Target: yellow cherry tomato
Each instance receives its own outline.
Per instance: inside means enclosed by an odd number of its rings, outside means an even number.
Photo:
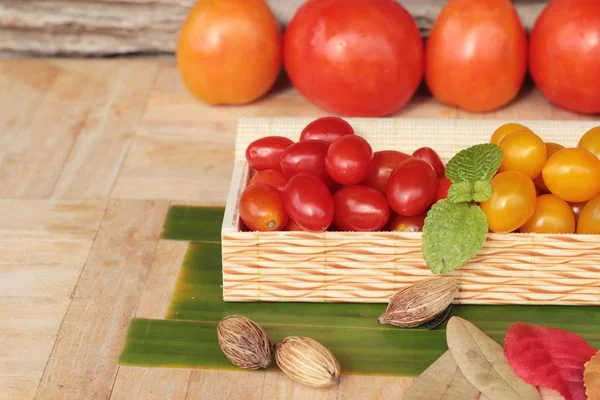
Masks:
[[[481,203],[480,205],[488,220],[488,224],[491,231],[499,233],[505,233],[514,231],[518,229],[530,219],[534,212],[536,201],[536,189],[531,179],[523,173],[516,171],[508,171],[497,174],[491,181],[491,185],[493,189],[493,194],[489,199]]]
[[[493,134],[489,142],[498,145],[503,138],[509,134],[522,131],[527,131],[531,132],[531,130],[525,126],[521,124],[515,123],[507,123],[502,125],[498,128],[496,130]]]
[[[520,232],[533,233],[574,233],[576,224],[573,211],[568,203],[551,194],[546,194],[538,197],[532,217],[520,228]]]
[[[551,193],[568,202],[582,202],[590,199],[600,192],[600,160],[586,150],[575,148],[568,148],[559,151],[550,157],[546,163],[542,172],[544,181]]]
[[[586,204],[582,209],[579,217],[577,229],[577,233],[582,234],[600,234],[600,194],[599,194],[586,203]]]
[[[559,144],[550,142],[545,143],[547,154],[547,158],[550,158],[554,154],[560,150],[564,149],[564,146]],[[541,172],[535,180],[534,178],[534,183],[537,188],[543,193],[548,193],[550,192],[543,179]]]
[[[547,154],[546,147],[541,138],[530,131],[520,131],[509,134],[500,141],[499,145],[503,152],[503,160],[499,170],[500,172],[511,171],[517,171],[523,173],[532,179],[536,178],[540,174],[547,159]]]
[[[581,138],[578,144],[578,148],[584,149],[593,154],[600,159],[600,126],[593,128],[586,132]]]
[[[571,207],[575,217],[576,222],[578,221],[580,213],[583,208],[587,203],[588,202],[580,202],[576,203],[569,203]]]

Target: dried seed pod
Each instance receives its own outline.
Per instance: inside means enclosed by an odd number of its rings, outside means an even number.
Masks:
[[[273,351],[271,343],[266,333],[258,324],[247,318],[239,316],[228,316],[218,323],[217,328],[219,345],[227,358],[235,365],[241,368],[248,369],[256,369],[269,367],[272,361]]]
[[[380,324],[389,324],[405,328],[418,326],[433,319],[445,311],[452,302],[459,290],[459,283],[458,279],[451,277],[439,277],[422,281],[400,290],[391,299],[385,312],[380,316],[378,320]]]
[[[275,357],[277,364],[282,371],[292,379],[305,385],[320,388],[325,388],[337,384],[341,371],[340,364],[333,354],[324,346],[315,340],[305,337],[291,336],[286,338],[283,342],[276,345]]]

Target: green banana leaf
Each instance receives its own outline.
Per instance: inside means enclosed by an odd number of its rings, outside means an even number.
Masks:
[[[378,324],[377,318],[386,309],[384,304],[296,303],[227,303],[222,300],[220,243],[196,242],[190,244],[183,264],[167,315],[167,320],[134,319],[130,326],[120,361],[122,365],[173,367],[187,367],[207,369],[235,369],[222,354],[216,338],[216,323],[227,315],[243,315],[261,324],[275,343],[290,335],[308,336],[324,344],[336,355],[346,373],[373,374],[418,375],[447,349],[444,326],[431,332],[424,328],[403,329]],[[518,321],[561,328],[580,334],[596,348],[600,348],[600,308],[569,306],[467,306],[455,306],[454,314],[469,320],[501,344],[506,330],[511,324]],[[175,212],[170,212],[165,228],[173,238],[215,237],[220,226],[212,222],[212,233],[208,221],[214,221],[215,209],[197,209],[187,212],[181,208]],[[191,215],[195,223],[186,224],[176,218],[184,220]]]
[[[178,206],[170,206],[163,228],[163,238],[170,240],[197,241],[221,242],[221,226],[225,209],[221,207],[200,207]]]

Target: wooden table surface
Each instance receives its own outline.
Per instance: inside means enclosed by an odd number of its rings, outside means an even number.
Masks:
[[[163,318],[187,244],[160,240],[161,225],[170,204],[224,205],[232,167],[235,126],[240,116],[320,116],[326,114],[305,101],[286,83],[279,84],[267,98],[246,107],[210,108],[193,99],[181,85],[173,58],[79,60],[49,59],[0,61],[0,399],[256,399],[398,399],[412,380],[408,378],[344,376],[337,388],[317,391],[294,384],[278,372],[254,373],[120,367],[116,363],[130,319],[136,317]],[[544,119],[589,119],[550,106],[539,93],[529,87],[510,107],[484,115],[474,115],[439,104],[421,92],[397,117]]]

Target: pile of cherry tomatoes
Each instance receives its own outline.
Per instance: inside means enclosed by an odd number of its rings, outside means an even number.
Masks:
[[[438,154],[430,148],[417,149],[412,155],[392,150],[374,152],[366,139],[355,134],[351,125],[342,119],[335,117],[324,117],[311,122],[302,130],[298,142],[279,136],[264,137],[253,142],[247,147],[246,158],[254,174],[240,198],[239,207],[240,217],[247,228],[254,231],[299,230],[318,232],[327,230],[352,231],[375,231],[388,230],[421,231],[427,212],[435,202],[446,197],[450,182],[444,175],[445,167]]]
[[[240,199],[239,207],[240,217],[247,228],[254,231],[299,230],[318,232],[328,230],[351,231],[379,231],[384,230],[421,231],[428,211],[437,201],[446,197],[451,183],[445,176],[445,166],[437,153],[431,148],[420,148],[411,155],[399,151],[389,150],[374,152],[366,140],[355,134],[351,125],[338,117],[324,117],[311,122],[302,131],[298,142],[279,136],[264,137],[253,142],[247,148],[246,157],[253,174]],[[491,181],[492,197],[479,204],[487,217],[490,231],[500,233],[516,232],[600,234],[600,127],[593,128],[583,135],[576,148],[566,148],[556,143],[546,143],[530,129],[520,124],[511,123],[500,126],[493,134],[490,142],[499,145],[503,154],[503,160],[498,172]]]
[[[493,134],[490,141],[500,146],[503,153],[503,161],[498,173],[491,181],[493,191],[492,198],[480,204],[487,217],[490,230],[498,233],[515,231],[537,233],[567,233],[600,234],[600,127],[593,128],[582,136],[576,148],[566,148],[556,143],[546,143],[530,129],[520,124],[510,123],[501,126]]]

